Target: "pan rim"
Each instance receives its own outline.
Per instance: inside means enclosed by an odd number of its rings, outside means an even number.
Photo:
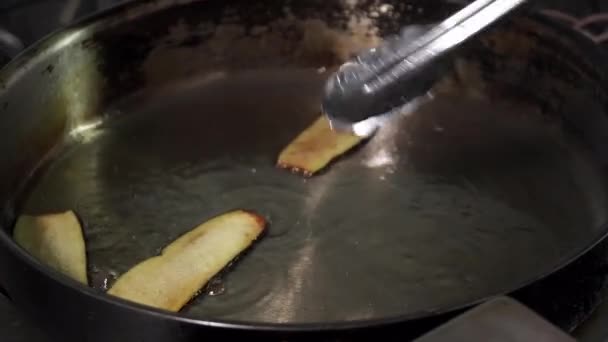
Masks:
[[[593,243],[570,256],[565,257],[563,262],[558,262],[546,272],[540,273],[534,278],[520,283],[520,285],[506,286],[504,290],[455,306],[430,310],[423,310],[407,314],[401,314],[379,318],[344,321],[311,322],[299,323],[279,323],[221,319],[197,319],[181,314],[146,306],[109,295],[93,288],[84,285],[52,269],[45,266],[15,243],[13,239],[3,230],[0,234],[0,242],[9,248],[9,252],[20,258],[35,271],[49,278],[56,283],[93,299],[117,306],[127,310],[153,316],[162,319],[204,327],[235,330],[282,333],[331,332],[350,331],[357,329],[378,328],[441,316],[467,309],[501,296],[508,296],[553,274],[566,267],[605,240],[608,236],[608,224],[601,225],[606,231],[601,232]]]
[[[64,287],[82,294],[96,301],[101,301],[134,312],[176,322],[212,328],[235,330],[282,333],[299,333],[351,331],[357,329],[378,328],[412,321],[425,319],[455,312],[472,307],[496,297],[510,294],[537,282],[555,273],[569,265],[600,243],[608,236],[608,221],[596,228],[597,232],[588,244],[564,256],[545,271],[529,279],[478,299],[456,306],[438,308],[377,318],[346,321],[307,322],[303,323],[278,323],[220,319],[197,319],[180,314],[145,306],[102,293],[95,289],[84,285],[44,265],[30,255],[15,242],[6,230],[0,228],[0,242],[12,254],[19,258],[35,271]],[[14,81],[19,79],[21,72],[27,72],[29,66],[35,64],[37,59],[46,53],[45,44],[52,44],[59,40],[63,34],[79,31],[86,28],[94,32],[105,24],[112,23],[114,18],[132,11],[137,12],[137,16],[144,16],[176,6],[187,5],[197,2],[206,2],[210,0],[155,0],[149,1],[139,0],[117,5],[98,13],[86,17],[66,27],[53,31],[23,51],[0,71],[0,95]],[[589,60],[602,64],[607,64],[608,54],[596,47],[588,37],[573,30],[557,21],[526,9],[523,15],[577,41],[577,44],[589,46],[585,53]],[[604,86],[608,89],[608,82]]]

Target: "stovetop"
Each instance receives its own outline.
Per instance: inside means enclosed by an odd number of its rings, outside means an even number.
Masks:
[[[542,313],[549,321],[565,330],[575,329],[570,333],[581,342],[608,342],[608,299],[608,275],[608,241],[605,241],[569,267],[567,272],[553,276],[550,285],[540,284],[523,293],[516,294],[516,297],[526,300],[541,294],[553,298],[549,306],[545,302],[535,307],[534,300],[530,300],[531,308]],[[23,49],[49,33],[69,23],[78,18],[120,3],[126,0],[0,0],[0,67]],[[608,0],[543,0],[542,5],[547,14],[577,28],[608,49]],[[36,327],[29,323],[9,301],[0,295],[0,332],[1,340],[7,342],[52,342]]]

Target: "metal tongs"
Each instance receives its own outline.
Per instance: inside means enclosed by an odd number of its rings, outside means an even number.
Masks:
[[[331,77],[326,86],[322,108],[334,129],[352,132],[359,135],[370,135],[383,119],[425,95],[443,71],[442,63],[449,52],[522,5],[527,0],[476,0],[438,25],[430,28],[412,27],[404,28],[398,36],[387,38],[382,45],[366,51],[340,67],[336,74]]]

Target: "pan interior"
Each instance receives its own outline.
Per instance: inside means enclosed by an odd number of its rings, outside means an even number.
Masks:
[[[318,116],[319,92],[326,76],[313,69],[267,70],[227,73],[214,79],[192,79],[131,98],[113,110],[121,113],[101,126],[88,141],[69,146],[37,179],[24,209],[33,213],[74,209],[84,221],[92,285],[103,289],[137,262],[154,255],[171,240],[213,216],[239,207],[258,211],[270,221],[268,233],[255,247],[183,310],[185,314],[202,319],[226,318],[257,322],[288,322],[293,323],[355,320],[391,316],[459,305],[522,283],[556,263],[593,230],[588,207],[592,189],[604,188],[598,169],[578,145],[557,126],[538,119],[532,108],[460,96],[440,95],[414,113],[401,117],[357,150],[332,164],[327,171],[308,180],[274,167],[279,150]]]
[[[487,44],[475,43],[433,90],[434,98],[412,113],[396,117],[371,139],[309,180],[274,167],[280,150],[319,116],[320,93],[328,71],[347,56],[344,41],[318,28],[351,28],[350,34],[364,40],[396,32],[405,22],[429,23],[445,16],[437,1],[388,1],[389,6],[353,1],[286,1],[277,13],[268,4],[282,1],[237,1],[228,9],[225,1],[208,0],[157,12],[105,31],[66,52],[55,63],[52,75],[76,75],[76,81],[48,75],[58,90],[68,85],[64,101],[78,110],[96,108],[108,117],[103,124],[68,144],[32,178],[20,207],[22,213],[34,214],[73,209],[84,223],[91,286],[103,291],[133,265],[156,254],[172,240],[215,215],[241,208],[257,211],[270,222],[266,236],[183,309],[183,314],[200,320],[229,319],[246,322],[305,323],[376,319],[399,315],[424,316],[430,312],[452,309],[523,285],[563,264],[598,238],[607,219],[606,171],[564,117],[586,119],[578,130],[601,128],[595,119],[604,117],[605,92],[589,91],[592,78],[579,69],[583,59],[554,53],[565,50],[548,31],[537,35],[538,25],[527,21]],[[99,68],[77,68],[90,60],[102,60]],[[363,34],[348,25],[364,22],[368,27]],[[301,25],[295,18],[313,18],[312,25]],[[80,103],[89,92],[96,103]],[[30,111],[28,100],[17,104]],[[362,20],[355,13],[371,14]]]

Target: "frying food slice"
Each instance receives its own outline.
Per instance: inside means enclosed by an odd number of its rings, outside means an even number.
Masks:
[[[255,241],[265,228],[266,222],[263,218],[253,213],[241,210],[237,210],[213,218],[180,237],[164,248],[159,256],[155,256],[140,263],[121,276],[107,293],[115,296],[141,304],[176,312],[192,299],[208,281]]]
[[[72,210],[61,213],[46,214],[38,216],[22,215],[17,221],[13,233],[13,237],[18,244],[41,262],[84,284],[87,284],[86,255],[84,236],[78,219]]]
[[[307,177],[311,176],[324,168],[333,160],[346,152],[361,142],[362,138],[352,134],[337,132],[331,129],[328,119],[322,116],[293,140],[280,154],[277,163],[278,167],[290,170],[293,172],[300,173]]]

